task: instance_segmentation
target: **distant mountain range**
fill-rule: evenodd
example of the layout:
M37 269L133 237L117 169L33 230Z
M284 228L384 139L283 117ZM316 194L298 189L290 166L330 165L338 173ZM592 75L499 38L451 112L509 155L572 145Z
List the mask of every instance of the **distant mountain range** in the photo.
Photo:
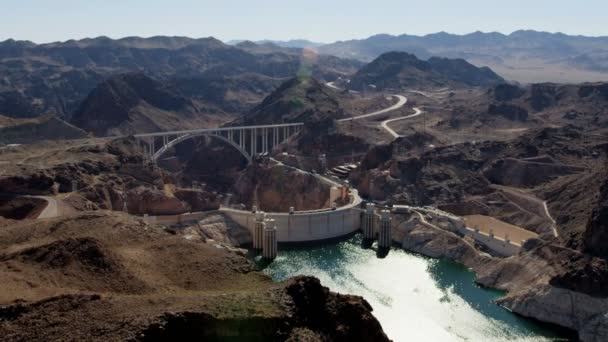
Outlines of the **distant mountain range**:
M546 77L576 81L593 81L608 75L608 38L579 37L530 31L519 31L509 35L479 32L462 36L440 33L422 37L380 35L369 38L325 45L299 40L284 42L261 42L241 41L232 46L213 38L162 37L113 39L101 37L44 44L11 40L0 42L0 115L2 128L24 125L38 125L45 136L51 137L55 126L65 136L128 134L136 132L197 127L219 124L244 118L248 121L299 120L316 120L318 114L328 118L341 116L332 93L327 92L322 82L341 80L340 87L356 90L375 88L396 90L444 87L486 87L502 82L506 79L544 81ZM10 131L14 141L20 130Z
M317 48L325 44L323 43L315 42L303 39L295 39L291 40L284 41L280 40L260 40L254 41L252 42L259 45L263 45L272 44L280 47L291 48ZM246 40L231 40L226 42L227 44L231 45L235 45L248 41Z
M357 39L324 44L316 43L304 40L280 41L265 40L259 42L286 47L303 47L316 49L319 53L345 58L369 62L383 53L391 51L405 51L425 60L431 57L461 58L478 66L488 66L506 79L527 83L548 82L575 83L589 81L608 81L608 37L592 37L567 35L562 33L552 33L529 30L520 30L507 35L495 32L485 33L481 32L459 35L442 32L420 36L404 34L400 35L378 34L365 39Z
M608 80L608 37L571 36L560 33L551 33L526 30L520 30L507 35L495 32L489 33L476 32L464 35L458 35L442 32L423 36L405 35L396 36L385 34L376 35L366 39L341 41L321 46L317 48L320 53L346 58L352 58L364 61L370 61L386 51L403 51L415 54L418 58L427 59L433 56L452 58L462 58L478 66L488 66L505 78L522 82L539 82L543 81L562 82L576 82Z

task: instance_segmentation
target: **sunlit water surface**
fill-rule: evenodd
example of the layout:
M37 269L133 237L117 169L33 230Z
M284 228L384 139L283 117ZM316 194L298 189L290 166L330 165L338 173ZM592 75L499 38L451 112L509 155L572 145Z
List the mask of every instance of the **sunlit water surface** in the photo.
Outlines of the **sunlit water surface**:
M278 258L264 270L277 282L299 274L319 277L323 285L336 292L363 296L373 307L375 315L379 320L388 336L395 341L547 341L564 340L555 332L509 312L493 303L495 299L501 296L501 292L480 288L474 284L472 271L452 262L427 258L393 248L385 259L377 259L375 250L361 248L361 237L357 236L345 242L307 248L281 249Z

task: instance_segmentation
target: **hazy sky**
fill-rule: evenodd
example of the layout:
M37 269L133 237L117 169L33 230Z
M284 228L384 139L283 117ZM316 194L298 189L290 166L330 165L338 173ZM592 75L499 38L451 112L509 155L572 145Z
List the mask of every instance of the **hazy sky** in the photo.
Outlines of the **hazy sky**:
M11 38L23 40L31 40L38 43L104 35L114 38L127 36L180 35L198 38L212 36L222 40L239 39L282 39L303 38L324 42L366 37L379 33L402 34L424 34L442 31L462 34L478 30L508 33L520 29L530 29L588 35L608 35L608 0L514 0L502 1L480 0L350 0L307 0L303 1L277 0L171 0L0 0L0 40Z

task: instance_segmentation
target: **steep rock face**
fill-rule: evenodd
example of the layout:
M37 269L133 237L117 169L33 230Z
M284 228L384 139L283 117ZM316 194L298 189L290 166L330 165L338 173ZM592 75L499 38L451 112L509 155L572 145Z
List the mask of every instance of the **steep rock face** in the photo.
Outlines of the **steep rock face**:
M329 207L329 185L322 182L313 175L282 165L266 165L254 163L248 167L244 174L239 178L234 186L241 202L249 207L256 204L260 210L269 211L287 212L292 205L296 210L311 210Z
M585 250L589 253L603 258L608 259L608 181L608 177L604 182L600 189L600 197L597 205L593 210L584 235Z
M399 89L407 87L439 87L453 84L473 86L488 85L501 82L501 78L488 68L478 68L461 59L432 58L427 61L420 60L416 56L403 52L388 52L379 56L373 61L359 70L352 78L349 87L358 90L375 88L376 89Z
M525 109L515 105L503 103L499 104L491 104L488 108L488 114L495 115L500 115L510 120L514 121L518 121L525 122L528 117L528 111Z

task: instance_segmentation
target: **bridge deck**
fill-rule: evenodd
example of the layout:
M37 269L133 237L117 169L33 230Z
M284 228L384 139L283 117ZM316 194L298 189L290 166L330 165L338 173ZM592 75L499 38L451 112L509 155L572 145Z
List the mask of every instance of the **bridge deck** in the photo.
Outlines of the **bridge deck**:
M304 123L287 123L283 124L258 125L246 126L231 126L211 128L188 130L173 131L159 132L149 133L135 134L134 137L151 137L173 135L177 135L197 133L214 132L230 131L239 130L262 129L267 128L276 128L289 127L302 126Z

